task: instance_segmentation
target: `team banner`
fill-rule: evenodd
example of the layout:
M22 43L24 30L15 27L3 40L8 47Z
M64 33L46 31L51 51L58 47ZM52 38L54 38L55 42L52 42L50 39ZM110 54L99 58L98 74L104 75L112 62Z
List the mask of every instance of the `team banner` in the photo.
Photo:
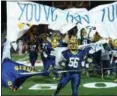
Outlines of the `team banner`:
M93 25L96 26L97 30L101 35L101 36L106 38L110 37L114 39L117 38L117 30L116 32L117 28L116 25L117 27L117 2L113 2L115 3L103 5L97 6L97 7L90 10L89 12L90 20L91 20Z
M57 8L44 5L31 2L7 2L7 39L10 41L15 41L26 32L27 29L30 28L31 25L36 24L48 24L50 29L56 30L60 30L62 32L60 33L65 33L77 24L78 27L90 26L95 25L101 36L106 37L117 38L116 26L117 24L117 2L111 3L112 4L103 5L99 6L88 11L89 10L85 9L79 10L75 8L71 10L71 9L62 10L62 9ZM29 25L30 23L30 26Z
M7 26L8 32L7 37L10 41L14 41L18 38L19 34L18 33L22 34L21 33L23 32L18 32L27 28L27 27L25 28L24 25L26 26L26 24L49 24L49 28L53 29L54 30L59 30L63 33L67 32L70 29L75 26L76 22L79 22L79 24L89 24L89 18L87 14L88 13L79 12L79 14L67 11L63 11L63 10L57 8L51 7L44 5L31 2L7 2ZM86 8L85 11L83 12L86 12ZM13 35L14 33L15 37ZM78 9L77 10L78 12Z

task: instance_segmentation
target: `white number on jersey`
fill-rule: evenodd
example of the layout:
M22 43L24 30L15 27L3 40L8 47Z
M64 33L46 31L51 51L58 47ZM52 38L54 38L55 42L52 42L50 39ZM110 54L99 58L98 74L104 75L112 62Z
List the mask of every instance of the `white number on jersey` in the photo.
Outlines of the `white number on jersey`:
M78 66L78 64L79 58L73 58L75 57L71 58L70 57L68 66L70 67L77 68Z

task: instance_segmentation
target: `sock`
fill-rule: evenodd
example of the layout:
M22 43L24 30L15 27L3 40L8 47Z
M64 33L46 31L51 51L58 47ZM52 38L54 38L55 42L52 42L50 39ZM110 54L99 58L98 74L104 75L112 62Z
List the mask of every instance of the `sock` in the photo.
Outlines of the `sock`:
M55 96L59 93L62 88L59 84L54 94Z

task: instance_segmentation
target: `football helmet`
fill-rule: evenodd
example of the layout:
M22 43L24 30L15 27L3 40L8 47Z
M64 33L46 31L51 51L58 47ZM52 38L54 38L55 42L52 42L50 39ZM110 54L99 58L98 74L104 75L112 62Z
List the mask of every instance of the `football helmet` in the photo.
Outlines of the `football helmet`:
M52 48L56 48L57 47L59 43L57 39L55 38L53 38L51 42L51 44Z
M55 33L53 37L57 39L58 41L61 37L60 36L60 33Z
M116 49L117 47L117 39L114 39L112 43L112 44Z
M96 32L93 37L92 40L93 42L97 42L98 41L102 38L98 32Z
M79 49L78 48L78 41L76 36L73 36L69 39L68 44L68 49L73 50Z

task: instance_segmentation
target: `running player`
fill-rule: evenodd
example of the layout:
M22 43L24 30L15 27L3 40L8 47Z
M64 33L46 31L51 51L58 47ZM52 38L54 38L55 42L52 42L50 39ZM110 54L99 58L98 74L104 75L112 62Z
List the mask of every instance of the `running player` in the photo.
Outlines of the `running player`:
M78 50L78 42L77 37L73 36L69 39L68 46L68 50L62 52L62 61L66 62L64 66L65 66L64 69L69 71L67 72L62 74L62 76L55 92L53 95L56 96L57 96L57 95L64 86L70 81L71 81L72 92L72 96L77 96L77 91L80 84L80 71L81 63L85 55L88 53L89 49L90 48L87 48L83 50ZM75 71L77 72L71 72L72 70Z
M48 76L49 75L49 71L48 71L51 65L52 65L52 66L55 71L55 65L56 67L55 60L55 56L54 47L55 49L58 45L59 44L56 38L53 38L50 45L47 46L43 53L44 59L43 57L44 69L43 71L47 74L44 74ZM54 71L55 78L58 78L58 74L55 72Z
M33 34L30 38L30 41L28 42L28 46L29 58L31 65L34 71L35 71L35 63L37 59L38 55L38 42L36 40L35 36Z
M112 53L112 59L111 57L112 61L111 59L114 69L113 67L115 74L115 80L113 81L117 82L117 39L115 39L112 43L114 49Z

